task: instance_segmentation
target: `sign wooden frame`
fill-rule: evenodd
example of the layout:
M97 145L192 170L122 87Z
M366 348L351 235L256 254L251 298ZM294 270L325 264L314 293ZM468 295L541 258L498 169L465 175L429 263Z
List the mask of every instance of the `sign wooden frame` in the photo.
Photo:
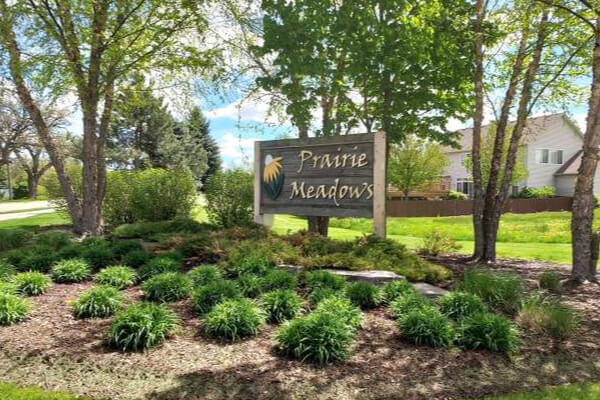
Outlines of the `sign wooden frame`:
M264 141L256 141L254 147L254 210L255 222L265 225L272 225L273 215L279 213L306 216L359 217L373 218L375 235L385 238L386 206L386 136L384 132L378 132L374 134L362 134L326 137Z

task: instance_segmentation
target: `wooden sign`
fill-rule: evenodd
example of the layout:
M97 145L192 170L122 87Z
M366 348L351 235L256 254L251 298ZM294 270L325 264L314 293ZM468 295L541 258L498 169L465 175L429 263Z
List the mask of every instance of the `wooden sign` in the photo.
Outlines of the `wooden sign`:
M385 236L385 197L386 141L384 132L379 133L300 139L290 139L255 142L255 220L259 223L268 224L271 214L291 214L303 216L359 217L374 218L375 232L378 236Z

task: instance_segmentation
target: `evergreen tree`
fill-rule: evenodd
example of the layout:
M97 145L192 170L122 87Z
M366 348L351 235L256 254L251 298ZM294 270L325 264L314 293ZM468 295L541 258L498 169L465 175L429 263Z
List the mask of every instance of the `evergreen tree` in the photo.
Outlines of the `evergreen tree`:
M209 123L199 107L195 107L190 110L185 122L185 127L189 136L195 138L201 142L203 147L207 154L207 169L200 179L202 185L203 187L209 177L213 175L221 169L221 160L218 146L215 140L210 135L210 128Z

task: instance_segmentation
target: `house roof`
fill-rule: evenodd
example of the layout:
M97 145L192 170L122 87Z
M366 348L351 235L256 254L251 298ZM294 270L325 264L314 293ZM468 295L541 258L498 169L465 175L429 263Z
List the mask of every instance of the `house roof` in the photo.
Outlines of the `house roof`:
M583 152L583 150L579 150L553 174L556 176L576 175L580 166Z
M527 119L526 129L524 133L524 141L527 142L527 136L531 136L533 134L543 132L545 128L555 123L563 121L570 125L580 136L584 136L577 126L563 113L555 113L557 114L545 115ZM461 134L458 140L458 148L447 146L443 147L442 151L446 153L470 151L472 147L472 128L466 128L457 131ZM489 125L482 126L482 136L486 136ZM509 122L509 126L513 126L516 122L514 121Z

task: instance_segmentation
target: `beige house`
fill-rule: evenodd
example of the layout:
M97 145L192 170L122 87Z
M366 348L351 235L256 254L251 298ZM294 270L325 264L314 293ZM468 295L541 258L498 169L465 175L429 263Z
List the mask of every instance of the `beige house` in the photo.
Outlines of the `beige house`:
M524 187L536 187L551 186L555 188L557 196L572 196L577 172L581 158L581 150L583 142L583 134L574 122L569 119L564 113L531 118L527 121L527 125L523 140L525 169L529 172L526 178L512 188L514 194ZM449 159L449 165L444 174L444 178L452 189L468 194L472 194L472 179L465 166L465 159L470 156L472 141L472 128L460 130L459 149L449 147L443 148ZM594 186L596 191L600 192L600 175L597 171ZM486 135L488 127L484 125L482 135Z

